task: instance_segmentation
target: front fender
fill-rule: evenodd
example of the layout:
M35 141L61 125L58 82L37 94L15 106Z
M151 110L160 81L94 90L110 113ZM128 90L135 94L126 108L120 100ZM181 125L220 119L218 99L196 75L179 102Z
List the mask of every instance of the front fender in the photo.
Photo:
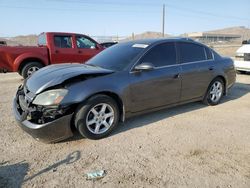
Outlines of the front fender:
M112 93L118 96L122 102L125 108L127 106L129 98L129 82L127 78L128 74L128 73L124 72L126 73L115 73L103 76L95 77L97 78L92 78L66 86L69 91L68 93L65 97L62 102L63 105L75 104L83 102L93 95L100 93Z

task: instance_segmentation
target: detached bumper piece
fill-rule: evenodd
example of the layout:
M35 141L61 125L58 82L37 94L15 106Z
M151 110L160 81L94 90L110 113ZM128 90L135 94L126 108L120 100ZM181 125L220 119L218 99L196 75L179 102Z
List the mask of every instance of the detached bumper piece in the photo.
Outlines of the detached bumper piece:
M38 118L43 114L43 113L39 111L38 112L36 107L30 107L29 102L26 98L26 93L23 92L22 88L20 88L13 102L13 111L17 122L22 129L29 134L34 138L37 140L47 143L51 143L60 141L70 137L73 135L70 124L71 124L71 119L73 114L70 114L62 115L53 119L52 118L47 121L40 121L42 120L33 121L34 116Z

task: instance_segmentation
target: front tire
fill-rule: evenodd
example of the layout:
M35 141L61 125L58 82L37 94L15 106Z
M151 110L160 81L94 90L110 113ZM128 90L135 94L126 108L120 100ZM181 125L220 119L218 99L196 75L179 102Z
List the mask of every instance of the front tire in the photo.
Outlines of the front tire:
M111 133L114 128L118 125L119 119L119 110L116 101L110 97L105 95L97 95L92 97L84 103L79 106L76 112L75 118L74 122L77 129L82 136L91 139L100 139L105 137Z
M23 77L25 79L30 76L36 71L43 67L43 65L41 63L37 62L30 62L26 64L22 69L21 74Z
M205 104L213 106L219 104L224 93L224 89L225 85L223 80L221 78L217 78L215 79L211 82L209 86L206 94L203 100L203 104L204 102Z

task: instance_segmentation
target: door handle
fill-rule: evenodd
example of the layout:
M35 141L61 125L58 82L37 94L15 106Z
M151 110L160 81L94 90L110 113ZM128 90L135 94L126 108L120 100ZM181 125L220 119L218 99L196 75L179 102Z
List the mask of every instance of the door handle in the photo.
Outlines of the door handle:
M211 71L214 70L214 67L209 67L210 72Z
M55 53L59 53L59 51L57 50L55 50Z
M82 53L83 52L79 50L78 53Z
M180 74L176 74L176 76L175 74L173 78L175 79L180 78Z

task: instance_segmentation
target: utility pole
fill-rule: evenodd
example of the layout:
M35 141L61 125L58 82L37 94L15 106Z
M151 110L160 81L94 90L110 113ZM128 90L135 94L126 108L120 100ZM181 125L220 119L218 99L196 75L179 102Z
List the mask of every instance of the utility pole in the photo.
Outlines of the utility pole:
M163 13L162 17L163 15L162 20L162 37L166 36L165 35L165 4L163 4Z

